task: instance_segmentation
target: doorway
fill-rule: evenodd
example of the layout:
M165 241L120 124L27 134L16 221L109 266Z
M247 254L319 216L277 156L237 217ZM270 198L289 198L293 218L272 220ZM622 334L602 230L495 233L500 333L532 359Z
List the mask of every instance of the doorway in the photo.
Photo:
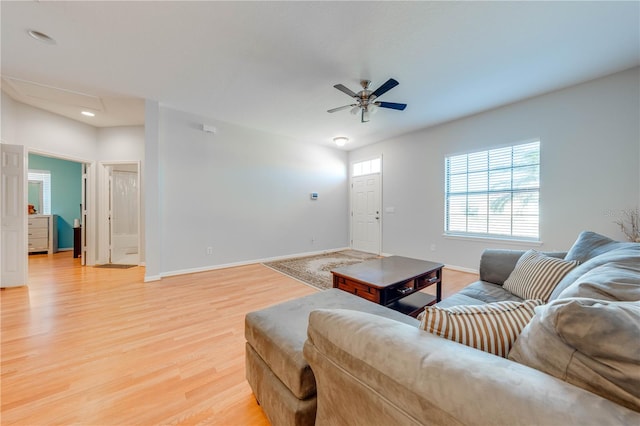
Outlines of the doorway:
M101 252L104 263L123 265L139 265L141 260L140 254L141 238L140 223L141 219L140 162L131 163L101 163L105 198L104 209L101 216L107 220L101 220L102 231L106 237Z
M68 250L70 262L76 266L95 264L95 242L97 238L95 223L95 207L96 203L94 186L95 178L95 164L86 160L27 148L21 145L21 162L25 165L21 174L24 180L22 185L24 196L19 200L21 223L25 237L11 247L14 253L25 253L20 257L25 267L20 286L28 284L28 266L30 261L28 247L28 225L29 211L27 207L29 196L28 192L29 186L28 169L48 170L51 180L47 186L42 179L34 179L41 183L33 187L36 214L47 214L56 220L56 234L60 237L60 230L66 229L68 234L65 238L51 238L54 242L47 254L38 256L41 261L52 260L51 253ZM80 260L70 258L75 245L75 231L76 225L82 229L82 240L80 246ZM45 200L45 186L50 187L49 201ZM60 191L69 191L73 187L73 193L64 194ZM79 168L80 172L70 171L70 168Z
M359 162L353 164L351 170L351 245L352 249L377 254L381 254L381 229L382 225L381 198L381 157Z
M86 207L88 170L90 166L84 162L31 152L28 156L29 200L29 205L32 210L29 218L43 215L50 218L54 229L53 244L48 251L54 253L61 251L79 251L82 260L87 259L83 249L86 245L76 241L76 232L81 229L86 230L87 212L84 206ZM33 182L41 183L36 187ZM37 187L39 193L34 192Z

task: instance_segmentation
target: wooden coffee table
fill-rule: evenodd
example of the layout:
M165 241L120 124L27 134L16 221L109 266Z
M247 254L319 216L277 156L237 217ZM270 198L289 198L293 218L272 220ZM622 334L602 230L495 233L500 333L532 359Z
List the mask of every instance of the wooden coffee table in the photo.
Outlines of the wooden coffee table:
M371 301L412 316L417 316L426 306L434 304L441 300L442 271L443 264L398 256L390 256L371 260L348 266L337 268L331 271L333 275L333 286ZM418 291L436 284L436 296L429 295Z

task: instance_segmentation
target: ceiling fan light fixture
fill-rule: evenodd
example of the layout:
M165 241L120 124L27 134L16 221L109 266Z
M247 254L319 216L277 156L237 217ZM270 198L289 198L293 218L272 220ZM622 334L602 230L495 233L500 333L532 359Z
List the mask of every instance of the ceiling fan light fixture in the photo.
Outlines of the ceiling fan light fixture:
M361 123L365 123L370 121L370 116L369 109L368 107L364 107L362 110L361 119Z
M44 33L36 30L31 29L27 31L30 36L35 39L41 42L46 44L55 45L56 43L55 39Z
M345 145L349 140L347 137L341 136L339 137L337 137L333 138L333 140L337 146L341 147Z
M364 89L356 93L341 84L336 84L333 87L358 101L356 103L326 110L329 114L348 109L352 115L358 115L360 112L360 122L365 123L370 121L370 115L376 113L378 108L382 108L403 111L407 105L403 103L386 102L376 100L399 84L397 80L390 78L374 91L369 90L371 81L367 80L361 80L361 85Z

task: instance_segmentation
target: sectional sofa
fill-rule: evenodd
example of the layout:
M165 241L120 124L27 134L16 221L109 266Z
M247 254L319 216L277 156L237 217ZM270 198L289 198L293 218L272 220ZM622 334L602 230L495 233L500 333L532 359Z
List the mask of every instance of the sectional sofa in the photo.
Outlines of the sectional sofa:
M263 407L273 425L302 424L335 425L358 424L385 425L459 424L610 424L633 425L640 423L640 244L615 241L591 232L583 232L568 253L537 254L546 262L571 263L558 282L546 290L545 300L536 299L530 315L500 356L459 342L461 336L446 336L448 325L440 336L423 330L428 322L428 314L420 322L380 306L353 301L347 293L324 292L251 314L247 318L247 376L259 402L268 401ZM480 280L430 309L437 314L445 313L469 323L466 312L507 304L520 305L528 303L513 283L514 276L523 271L525 251L486 250L480 261ZM292 389L303 382L307 385L301 400Z

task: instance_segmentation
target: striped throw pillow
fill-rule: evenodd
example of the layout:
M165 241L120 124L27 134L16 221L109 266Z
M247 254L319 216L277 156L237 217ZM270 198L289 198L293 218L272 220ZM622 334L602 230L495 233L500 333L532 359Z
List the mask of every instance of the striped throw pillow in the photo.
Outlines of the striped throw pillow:
M426 308L419 327L424 330L456 342L506 358L510 349L523 329L533 317L535 307L545 303L541 300L528 300L523 302L509 301L495 302L482 305L464 305L447 308L441 308L434 306Z
M534 250L529 250L522 255L518 261L514 269L504 283L502 287L515 295L524 299L541 299L546 302L548 301L550 296L557 285L571 269L578 265L578 261L568 261L547 256Z

